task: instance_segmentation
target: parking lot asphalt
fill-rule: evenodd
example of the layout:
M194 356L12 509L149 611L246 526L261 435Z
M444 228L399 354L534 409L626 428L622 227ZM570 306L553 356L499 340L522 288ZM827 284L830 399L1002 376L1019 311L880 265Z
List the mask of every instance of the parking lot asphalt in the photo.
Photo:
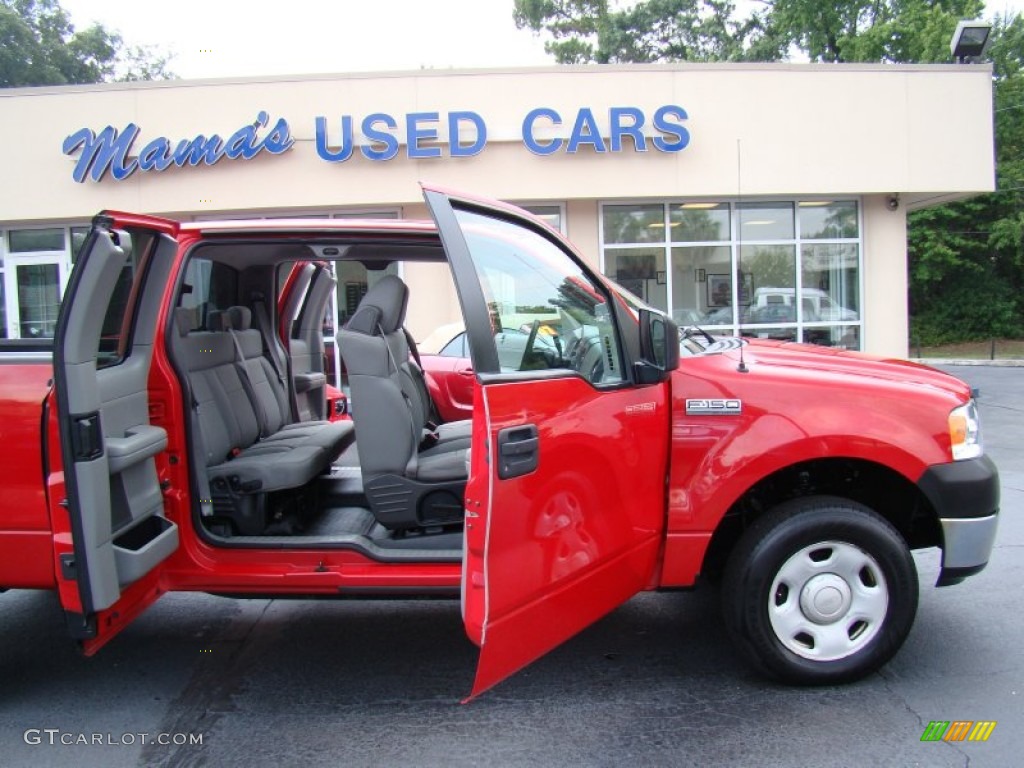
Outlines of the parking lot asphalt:
M922 582L918 619L905 646L890 664L864 681L842 687L788 688L767 682L743 666L726 641L714 589L640 595L555 651L469 705L459 703L471 686L476 651L464 636L457 602L409 601L356 602L235 600L198 594L169 594L94 658L84 659L67 636L54 594L14 591L0 595L0 766L398 766L973 766L1017 766L1024 751L1024 623L1021 590L1024 580L1024 368L947 367L978 390L986 445L1002 473L1002 518L992 561L984 572L955 587L935 589L940 556L936 549L915 554ZM996 721L988 742L921 742L922 731L932 720ZM160 734L201 736L202 744L142 744L142 733L148 742ZM61 740L97 734L106 743L61 745Z

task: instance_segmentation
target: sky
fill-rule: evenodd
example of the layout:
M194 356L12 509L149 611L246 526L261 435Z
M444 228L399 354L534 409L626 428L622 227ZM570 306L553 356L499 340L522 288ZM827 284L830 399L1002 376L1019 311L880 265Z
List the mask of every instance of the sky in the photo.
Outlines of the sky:
M97 21L120 32L129 44L151 46L176 54L168 68L186 79L267 75L352 72L549 65L555 62L543 52L543 42L531 32L517 30L512 18L513 0L271 0L267 2L227 2L223 0L59 0L78 29Z
M513 0L273 0L248 3L224 0L59 0L79 30L97 21L120 33L129 44L155 48L174 55L168 69L185 79L299 74L550 65L554 60L543 52L543 40L528 30L517 30L512 18ZM1024 12L1024 0L989 0L985 14ZM752 4L751 0L738 0L737 8Z

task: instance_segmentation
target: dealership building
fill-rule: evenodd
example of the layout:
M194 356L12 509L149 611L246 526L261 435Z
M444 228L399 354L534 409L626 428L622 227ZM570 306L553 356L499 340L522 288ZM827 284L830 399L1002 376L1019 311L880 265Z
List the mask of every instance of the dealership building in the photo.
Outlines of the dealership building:
M190 220L307 216L427 218L419 182L516 202L564 232L592 266L684 324L698 323L712 331L807 341L894 356L907 355L907 212L994 189L991 67L984 65L685 65L559 67L479 71L429 70L412 72L115 84L0 90L0 158L6 183L0 187L0 337L19 338L51 335L59 300L90 219L105 208ZM411 265L403 270L412 295L408 325L419 340L460 316L450 277L437 265ZM332 317L342 323L375 276L356 263L339 267Z

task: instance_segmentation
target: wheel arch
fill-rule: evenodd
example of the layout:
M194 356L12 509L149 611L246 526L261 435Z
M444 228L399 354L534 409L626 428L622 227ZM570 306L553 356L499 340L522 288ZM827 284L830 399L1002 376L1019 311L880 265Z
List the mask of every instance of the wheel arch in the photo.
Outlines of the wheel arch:
M835 457L806 460L780 468L762 478L741 495L729 508L718 524L705 551L700 573L707 577L716 578L722 573L725 563L741 536L751 524L779 504L792 499L810 496L833 496L857 502L873 510L893 525L911 549L943 545L942 533L935 509L916 484L898 472L882 464L861 458L842 458Z

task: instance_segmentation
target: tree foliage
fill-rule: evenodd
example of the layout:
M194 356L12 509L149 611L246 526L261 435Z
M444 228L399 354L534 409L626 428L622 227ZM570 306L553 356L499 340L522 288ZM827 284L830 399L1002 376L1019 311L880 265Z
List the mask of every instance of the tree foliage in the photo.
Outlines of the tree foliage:
M514 18L518 27L549 34L551 39L545 42L545 49L562 64L674 61L769 61L779 59L783 49L768 33L761 16L756 13L745 19L736 19L734 3L729 0L644 0L620 8L607 0L515 0Z
M994 337L1024 337L1024 17L995 18L992 44L988 54L993 63L996 166L996 192L967 200L914 212L908 221L912 334L919 343L926 345Z
M949 62L949 42L958 20L978 17L984 6L980 0L848 0L826 4L815 0L774 0L770 5L770 22L776 35L795 47L812 62Z
M738 19L734 4L726 0L516 0L514 18L518 27L547 35L546 49L561 63L596 63L674 61L773 61L789 58L827 63L854 62L911 63L951 62L949 42L958 20L977 18L985 11L982 0L780 0L763 0L751 15ZM986 57L993 63L997 192L914 212L908 218L911 326L915 341L926 345L997 336L1024 337L1024 19L1016 15L994 18L993 40Z
M67 13L56 0L0 0L0 87L12 87L91 83L114 80L163 79L174 76L167 70L168 56L136 47L128 46L119 34L97 24L77 32Z

